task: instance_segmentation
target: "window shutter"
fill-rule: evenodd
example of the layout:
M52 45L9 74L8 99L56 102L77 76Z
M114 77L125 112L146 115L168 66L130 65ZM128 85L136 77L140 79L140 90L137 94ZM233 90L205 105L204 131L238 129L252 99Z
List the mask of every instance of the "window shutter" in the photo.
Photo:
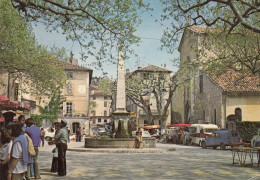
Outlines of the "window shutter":
M63 117L66 113L66 102L63 102Z
M72 105L72 114L74 117L75 113L75 102L73 102Z

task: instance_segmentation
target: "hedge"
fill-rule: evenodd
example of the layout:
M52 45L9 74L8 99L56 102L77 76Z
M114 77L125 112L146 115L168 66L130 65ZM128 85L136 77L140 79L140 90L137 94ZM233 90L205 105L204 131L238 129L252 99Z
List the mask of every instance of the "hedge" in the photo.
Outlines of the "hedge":
M245 142L250 142L254 135L257 135L258 129L259 127L260 129L260 122L244 121L240 122L236 122L237 129L238 129L240 134L240 138Z

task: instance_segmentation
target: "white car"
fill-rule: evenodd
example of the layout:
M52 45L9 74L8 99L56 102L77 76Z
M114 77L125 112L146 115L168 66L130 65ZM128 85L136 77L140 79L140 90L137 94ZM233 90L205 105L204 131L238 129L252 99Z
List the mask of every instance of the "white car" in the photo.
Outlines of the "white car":
M142 131L142 137L151 137L150 133L147 131ZM136 131L132 131L132 136L136 136Z

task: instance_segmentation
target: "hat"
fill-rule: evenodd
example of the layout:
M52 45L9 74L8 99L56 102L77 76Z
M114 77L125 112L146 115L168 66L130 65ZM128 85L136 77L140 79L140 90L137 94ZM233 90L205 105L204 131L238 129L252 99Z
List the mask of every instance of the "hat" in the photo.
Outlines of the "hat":
M66 127L67 123L65 121L61 120L60 124L62 125L60 126Z

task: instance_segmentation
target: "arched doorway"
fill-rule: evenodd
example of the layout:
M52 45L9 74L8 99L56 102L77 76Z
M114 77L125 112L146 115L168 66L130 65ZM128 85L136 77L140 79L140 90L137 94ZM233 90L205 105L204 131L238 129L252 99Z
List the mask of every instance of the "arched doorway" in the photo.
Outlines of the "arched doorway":
M73 122L72 125L72 132L75 133L76 133L77 128L80 127L80 123L76 122Z
M228 116L227 119L227 129L231 130L232 131L236 131L236 123L235 122L239 119L235 116L237 115L232 114Z

